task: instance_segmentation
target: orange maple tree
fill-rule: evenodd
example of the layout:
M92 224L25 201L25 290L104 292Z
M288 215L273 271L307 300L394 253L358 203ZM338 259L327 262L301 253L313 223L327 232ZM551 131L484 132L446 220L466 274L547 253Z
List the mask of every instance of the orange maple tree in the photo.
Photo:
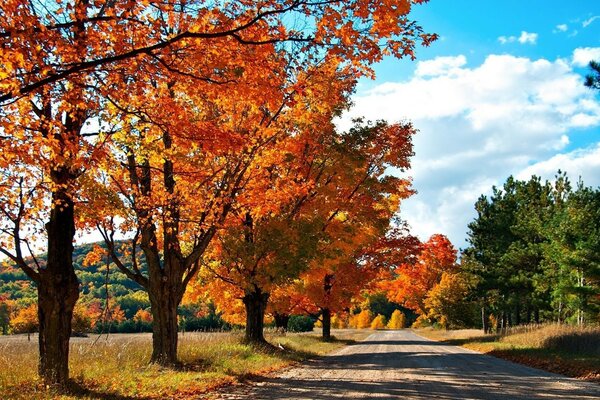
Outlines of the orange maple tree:
M415 262L398 264L394 272L395 278L381 285L387 289L389 299L415 311L420 315L427 315L427 309L425 302L429 293L441 280L444 274L456 272L458 268L456 261L456 250L447 237L440 234L431 235L429 240L421 245Z

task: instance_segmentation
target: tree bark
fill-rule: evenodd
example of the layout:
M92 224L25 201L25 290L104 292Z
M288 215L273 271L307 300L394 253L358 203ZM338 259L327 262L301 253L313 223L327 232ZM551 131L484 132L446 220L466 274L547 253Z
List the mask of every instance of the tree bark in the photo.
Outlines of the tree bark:
M331 340L331 314L330 309L326 308L322 309L322 338L327 341Z
M482 306L481 309L482 326L484 334L486 334L490 332L490 329L488 321L487 314L485 308L485 306Z
M79 284L72 265L73 241L75 232L74 219L74 204L64 188L60 188L54 191L52 198L53 203L49 221L46 225L48 240L48 257L46 267L39 270L38 300L39 334L39 351L40 355L39 370L40 377L48 384L64 384L68 380L69 372L68 364L72 317L75 304L79 296Z
M243 298L243 302L245 306L246 314L246 319L245 340L249 343L266 343L263 332L264 324L264 316L266 307L269 297L269 293L262 292L259 288L255 287L255 290L246 294Z
M149 295L153 319L152 324L152 330L153 350L150 362L158 364L162 366L169 367L177 365L178 329L177 309L180 301L172 292L170 282L158 281L152 281L150 285Z

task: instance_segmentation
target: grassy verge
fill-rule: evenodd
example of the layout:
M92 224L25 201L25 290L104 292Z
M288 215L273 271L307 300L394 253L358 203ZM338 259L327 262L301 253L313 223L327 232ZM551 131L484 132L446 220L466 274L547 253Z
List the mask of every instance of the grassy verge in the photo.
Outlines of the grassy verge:
M457 345L494 356L548 371L588 381L600 382L600 328L596 327L583 328L555 325L518 327L502 335L484 335L481 331L473 330L466 330L448 331L428 329L420 329L415 332L425 337L453 345Z
M288 366L300 361L328 353L367 336L371 332L341 330L333 333L337 339L330 342L322 342L317 334L288 334L284 336L268 334L267 339L273 346L257 348L241 343L241 333L188 333L180 337L179 354L182 365L177 370L161 368L147 363L151 353L151 336L147 334L116 334L105 337L73 338L70 356L70 372L73 379L68 393L59 393L56 389L46 387L37 379L37 337L28 342L26 337L0 337L0 399L114 399L118 400L137 399L159 399L168 398L187 399L196 398L217 387L238 382L250 376L262 375Z

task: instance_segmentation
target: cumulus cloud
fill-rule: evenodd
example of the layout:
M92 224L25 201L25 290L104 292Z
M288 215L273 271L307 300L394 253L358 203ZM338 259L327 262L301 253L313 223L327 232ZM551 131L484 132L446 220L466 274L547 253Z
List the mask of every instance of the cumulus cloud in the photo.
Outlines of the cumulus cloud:
M465 55L460 55L455 57L438 57L432 60L422 61L418 62L415 75L423 77L428 76L432 76L449 75L460 70L467 62Z
M591 60L600 60L600 47L586 47L584 48L578 48L573 52L572 61L573 65L581 67L587 66Z
M533 175L539 176L543 179L553 180L556 173L559 169L568 173L571 180L575 181L580 177L582 177L586 185L595 187L600 186L600 142L589 147L575 150L571 152L558 154L546 160L534 164L522 170L517 176L520 179L527 179Z
M502 44L512 43L517 41L522 44L537 44L538 34L536 33L530 33L522 30L520 36L502 36L498 37L498 41Z
M391 122L410 118L420 131L414 140L416 154L410 174L419 193L402 205L402 213L417 234L424 239L437 232L446 233L457 246L464 247L467 224L474 216L473 205L481 193L489 193L492 185L499 185L511 174L518 174L553 157L559 152L564 152L573 130L589 129L600 126L600 104L583 85L581 76L575 73L567 60L536 60L508 55L489 55L481 65L468 66L466 57L462 55L454 57L440 57L418 63L414 76L409 81L384 83L354 98L355 107L340 120L341 127L348 127L352 117L364 116L370 120L385 119ZM584 164L593 157L576 153L568 155ZM561 159L557 159L556 163L548 167L556 170Z
M536 33L530 33L522 30L521 34L518 39L519 43L524 44L528 43L531 44L536 44L538 38L538 34Z

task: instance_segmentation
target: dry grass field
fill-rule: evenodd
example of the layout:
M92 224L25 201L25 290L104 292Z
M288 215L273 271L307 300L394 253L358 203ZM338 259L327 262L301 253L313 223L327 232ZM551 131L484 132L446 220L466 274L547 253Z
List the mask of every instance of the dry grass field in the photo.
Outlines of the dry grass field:
M266 374L311 357L315 357L335 350L355 340L359 340L369 335L370 331L339 330L333 332L337 339L328 343L321 341L317 332L306 334L267 334L267 339L273 346L258 349L241 342L242 333L186 333L180 337L179 354L181 365L178 369L164 369L148 363L151 352L151 334L131 334L91 335L87 338L71 338L70 371L72 381L68 393L59 393L56 389L46 387L37 379L37 337L32 336L31 341L22 335L0 337L0 399L122 399L152 399L175 398L180 399L197 398L207 391L219 386L236 383L254 375Z
M477 351L549 371L573 377L590 381L600 382L600 326L586 326L582 327L552 324L521 326L509 329L501 334L484 335L481 330L462 330L448 331L428 329L420 329L414 331L425 337L450 344L463 346Z

